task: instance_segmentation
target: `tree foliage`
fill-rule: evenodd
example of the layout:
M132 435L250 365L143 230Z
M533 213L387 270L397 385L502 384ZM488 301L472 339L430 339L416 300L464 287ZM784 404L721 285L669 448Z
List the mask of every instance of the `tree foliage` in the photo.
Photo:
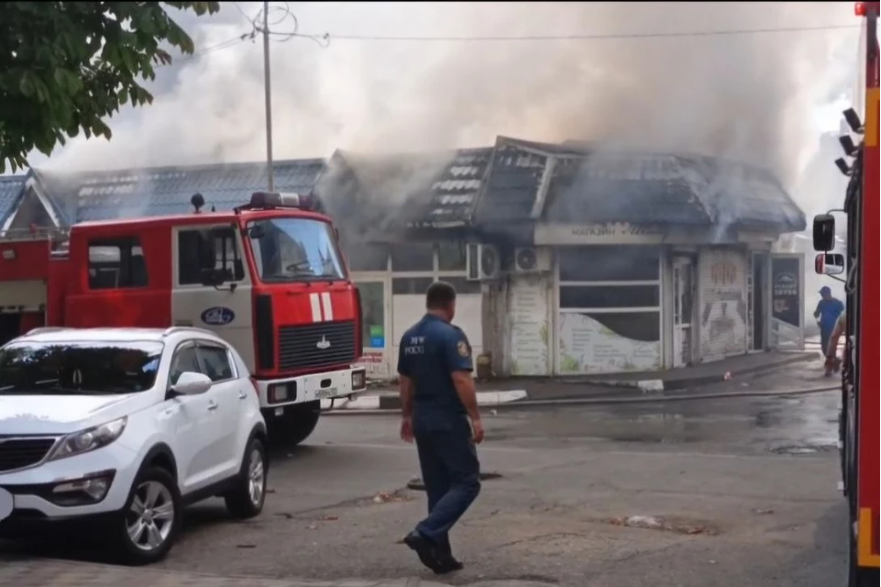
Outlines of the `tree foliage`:
M168 14L167 7L192 11L199 15L218 12L219 2L0 2L0 173L5 172L7 159L14 170L27 165L27 154L35 148L48 155L58 143L64 144L67 137L76 137L81 130L86 137L103 136L110 140L111 132L104 120L129 102L136 106L152 103L153 97L142 85L143 81L155 79L154 67L170 64L173 58L161 45L173 47L186 54L193 54L194 42Z

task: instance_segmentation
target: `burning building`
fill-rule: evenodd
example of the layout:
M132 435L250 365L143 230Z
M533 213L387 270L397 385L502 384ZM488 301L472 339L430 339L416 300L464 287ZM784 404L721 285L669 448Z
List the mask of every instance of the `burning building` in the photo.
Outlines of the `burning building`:
M459 291L456 322L466 331L476 354L489 355L497 375L555 376L666 369L804 343L804 256L773 251L781 236L805 230L805 215L769 171L744 164L696 155L615 150L601 145L576 142L553 144L498 137L494 146L440 153L368 155L337 150L328 160L281 161L274 164L277 189L314 194L339 226L353 278L361 290L364 318L365 359L374 377L392 376L400 336L424 311L424 292L433 280L450 281ZM185 212L192 193L202 193L209 208L230 209L267 184L263 163L65 174L33 172L0 201L0 229L8 230L36 224L61 227L84 220ZM0 298L0 307L19 303Z

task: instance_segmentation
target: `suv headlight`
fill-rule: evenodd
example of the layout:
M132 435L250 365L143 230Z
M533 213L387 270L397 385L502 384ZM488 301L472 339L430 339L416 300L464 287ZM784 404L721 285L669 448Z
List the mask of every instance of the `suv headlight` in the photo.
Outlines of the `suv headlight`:
M123 417L117 420L78 432L64 437L50 454L48 460L56 460L81 454L101 448L110 444L120 437L127 425L127 418Z

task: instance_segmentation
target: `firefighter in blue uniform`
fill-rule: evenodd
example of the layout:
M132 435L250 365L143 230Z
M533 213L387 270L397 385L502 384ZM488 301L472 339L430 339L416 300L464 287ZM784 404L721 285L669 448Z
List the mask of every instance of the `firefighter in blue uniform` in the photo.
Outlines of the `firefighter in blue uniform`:
M453 557L448 532L475 500L480 491L480 469L476 447L483 439L483 427L477 406L474 382L471 373L473 368L471 347L463 331L450 323L455 315L456 292L451 284L435 281L426 294L426 315L405 333L400 341L398 367L402 405L401 437L405 442L416 442L423 480L427 493L429 513L403 541L416 552L421 562L437 574L459 570L464 566Z

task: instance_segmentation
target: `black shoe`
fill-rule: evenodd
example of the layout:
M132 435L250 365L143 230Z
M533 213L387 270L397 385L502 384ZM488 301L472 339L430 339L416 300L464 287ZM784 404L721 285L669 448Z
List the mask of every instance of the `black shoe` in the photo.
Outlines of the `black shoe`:
M420 562L436 574L442 574L449 571L446 570L446 565L442 564L439 553L437 551L436 547L416 531L407 535L404 539L405 544L418 555Z
M451 572L461 571L464 567L464 564L459 561L450 553L441 553L438 558L443 568L441 572L437 572L437 574L443 574Z

